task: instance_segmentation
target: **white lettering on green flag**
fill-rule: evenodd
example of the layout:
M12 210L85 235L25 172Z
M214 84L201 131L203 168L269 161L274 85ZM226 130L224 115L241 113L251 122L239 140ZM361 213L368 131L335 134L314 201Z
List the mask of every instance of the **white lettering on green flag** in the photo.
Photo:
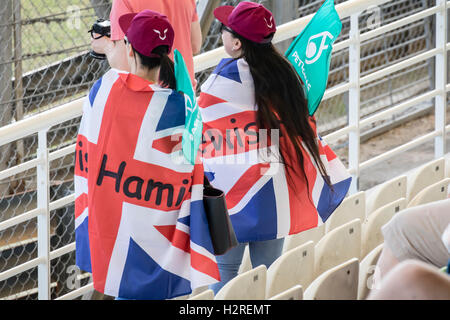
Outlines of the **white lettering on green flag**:
M200 112L187 68L181 53L175 49L174 52L175 70L175 74L177 86L177 91L183 92L185 97L186 117L185 126L182 137L182 151L184 156L191 164L195 164L197 153L202 137L202 131L203 127Z
M335 9L334 0L325 0L324 3L301 33L294 40L285 54L286 58L291 62L304 84L308 102L309 115L313 115L317 109L323 97L327 84L332 49L332 45L340 33L342 28L342 24L338 14Z

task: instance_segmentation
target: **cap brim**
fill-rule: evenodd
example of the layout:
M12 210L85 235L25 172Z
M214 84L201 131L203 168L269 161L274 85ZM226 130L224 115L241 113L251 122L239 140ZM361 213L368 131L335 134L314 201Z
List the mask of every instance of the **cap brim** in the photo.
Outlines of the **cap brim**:
M130 14L125 14L119 17L119 25L122 30L123 33L126 34L128 29L130 26L133 19L138 13L128 13Z
M214 13L214 16L222 23L226 26L228 26L228 18L231 13L234 9L236 7L232 6L222 6L217 8L216 8L213 13Z

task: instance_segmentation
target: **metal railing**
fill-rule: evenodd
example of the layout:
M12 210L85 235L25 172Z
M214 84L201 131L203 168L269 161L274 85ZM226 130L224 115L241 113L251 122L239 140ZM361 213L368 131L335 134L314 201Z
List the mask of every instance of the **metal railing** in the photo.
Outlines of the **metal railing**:
M450 92L450 87L447 83L447 52L450 48L447 38L447 9L450 5L446 0L436 0L436 5L422 12L414 14L365 33L359 31L358 16L370 6L380 6L390 0L350 0L335 6L342 19L350 17L350 37L335 44L333 52L349 48L349 81L328 89L324 96L324 101L345 92L349 93L348 125L325 136L324 139L329 143L348 137L348 145L349 171L353 178L350 194L358 191L358 181L361 170L374 165L424 143L434 140L436 158L444 156L446 133L450 128L446 123L447 92ZM0 172L0 181L35 167L37 174L37 208L11 218L0 223L0 232L25 221L37 218L37 231L38 254L36 258L0 273L0 282L33 268L38 268L38 299L49 299L51 290L50 265L52 260L75 250L75 244L72 243L50 252L50 212L74 202L73 193L56 201L50 202L49 179L50 162L75 152L75 144L53 152L48 148L47 133L51 127L81 116L83 99L74 101L34 116L0 128L0 147L37 133L39 146L36 158ZM389 151L363 162L360 161L360 128L417 104L435 98L435 127L433 131ZM362 42L432 15L436 16L435 32L436 40L435 48L419 54L400 62L360 77L361 64L360 47ZM362 119L360 115L360 94L361 86L428 59L435 57L435 88L386 110ZM307 24L313 16L312 14L280 26L274 38L275 43L295 37ZM226 55L222 47L194 57L195 71L199 72L214 66ZM73 299L93 290L91 283L58 298L59 299Z

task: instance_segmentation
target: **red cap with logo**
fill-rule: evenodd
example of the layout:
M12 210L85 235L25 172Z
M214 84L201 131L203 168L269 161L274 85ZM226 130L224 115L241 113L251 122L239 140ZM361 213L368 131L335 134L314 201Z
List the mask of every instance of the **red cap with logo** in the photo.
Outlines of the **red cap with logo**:
M152 52L156 47L164 45L168 46L168 52L171 51L174 39L174 31L166 16L157 12L149 10L144 10L139 13L131 13L123 15L119 18L119 24L127 39L134 49L145 56L152 57L158 57L160 56L152 53Z
M272 40L272 36L276 31L276 26L274 18L271 12L262 5L254 2L243 1L236 6L222 6L215 9L214 12L215 17L227 27L231 29L238 34L247 39L257 43L267 43Z

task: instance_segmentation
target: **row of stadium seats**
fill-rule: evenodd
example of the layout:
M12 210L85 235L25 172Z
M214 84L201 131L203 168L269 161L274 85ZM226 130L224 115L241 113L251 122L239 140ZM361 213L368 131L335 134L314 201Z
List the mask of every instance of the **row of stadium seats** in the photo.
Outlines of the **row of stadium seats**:
M238 300L285 299L326 299L331 300L346 299L365 299L374 280L372 274L382 249L384 240L380 228L397 213L406 208L444 199L448 197L449 175L446 171L445 158L432 161L406 174L381 184L371 190L363 191L347 197L326 222L318 227L286 238L282 254L268 269L263 265L252 268L247 248L244 256L239 275L228 283L214 296L213 292L207 288L199 289L186 298L193 299Z

